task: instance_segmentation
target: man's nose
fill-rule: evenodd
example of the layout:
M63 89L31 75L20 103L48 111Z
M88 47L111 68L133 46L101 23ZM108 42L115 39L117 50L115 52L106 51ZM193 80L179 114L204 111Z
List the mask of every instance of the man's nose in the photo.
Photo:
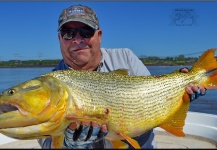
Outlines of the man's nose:
M84 38L81 37L78 31L72 41L74 43L80 43L84 41Z

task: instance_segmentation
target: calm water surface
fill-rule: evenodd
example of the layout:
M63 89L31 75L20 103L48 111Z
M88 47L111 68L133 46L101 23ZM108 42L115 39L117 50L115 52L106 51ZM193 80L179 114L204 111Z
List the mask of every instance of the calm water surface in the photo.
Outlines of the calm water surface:
M33 78L51 71L53 69L50 67L46 67L48 68L0 68L0 92L17 84L21 83L25 81ZM204 113L208 113L217 115L217 90L207 90L207 92L205 96L202 96L198 99L193 102L192 103L190 107L190 111L200 112ZM183 66L148 66L148 68L150 71L152 75L156 75L163 74L171 73L173 71L181 68ZM188 66L189 68L191 67L189 66Z

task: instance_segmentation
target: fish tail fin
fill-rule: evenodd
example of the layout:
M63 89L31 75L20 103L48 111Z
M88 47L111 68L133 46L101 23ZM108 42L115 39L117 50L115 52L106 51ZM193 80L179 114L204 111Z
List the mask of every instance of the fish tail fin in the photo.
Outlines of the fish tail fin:
M215 69L207 71L208 77L207 81L202 83L201 85L202 85L208 89L217 89L217 68L215 68Z
M215 56L215 52L217 49L217 48L212 48L214 49L210 49L206 51L201 55L197 61L192 67L192 71L199 68L201 69L205 69L206 70L206 74L207 78L200 83L200 84L208 89L217 89L217 61Z
M217 89L217 61L215 57L215 51L217 50L216 48L214 49L210 49L206 51L201 55L197 61L192 67L192 68L189 73L195 74L195 72L199 72L202 70L206 70L203 72L205 72L202 78L201 79L199 84L207 88L208 89ZM187 92L185 92L182 98L182 103L180 107L181 107L175 114L170 117L162 124L159 126L168 132L174 135L179 136L181 137L185 135L183 131L183 126L184 128L185 121L190 104L190 100L189 96Z

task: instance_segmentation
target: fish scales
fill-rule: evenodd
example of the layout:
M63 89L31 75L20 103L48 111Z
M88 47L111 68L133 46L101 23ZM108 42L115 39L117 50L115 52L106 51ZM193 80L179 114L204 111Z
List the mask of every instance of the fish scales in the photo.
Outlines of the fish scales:
M156 127L160 127L172 134L178 136L184 136L183 128L190 103L189 95L186 92L185 87L190 84L201 85L209 89L217 89L217 63L214 53L217 49L211 49L204 52L188 73L181 73L177 71L168 74L157 76L128 76L124 70L113 71L109 73L102 73L90 71L62 70L48 73L10 88L0 94L0 133L4 134L10 137L20 139L32 139L48 137L52 137L52 147L57 148L61 148L63 143L64 135L65 130L71 122L91 121L95 121L106 124L109 132L105 138L112 142L116 148L120 148L115 142L125 138L135 149L140 147L136 141L132 138L140 135Z
M167 116L166 114L170 113L172 107L174 110L181 106L181 98L184 92L183 88L190 81L185 81L185 76L181 75L175 78L171 75L165 75L165 77L159 78L159 82L156 78L150 77L154 80L150 80L147 76L147 78L141 77L132 77L115 74L101 74L89 72L85 74L81 72L63 71L63 79L65 76L64 74L68 74L71 78L65 82L68 86L71 92L73 99L78 107L83 110L83 115L93 116L97 114L99 118L99 112L101 112L102 118L108 118L104 121L109 123L109 128L122 131L127 129L126 133L132 135L130 136L135 136L134 130L135 126L140 128L142 130L148 130L152 125L156 123L156 116L159 116L157 120L161 123ZM144 126L144 122L150 122L150 127ZM176 100L170 101L166 99L172 98ZM109 113L108 115L105 113L108 108ZM59 74L58 79L63 80ZM170 86L172 82L174 86ZM156 94L156 91L160 91ZM160 107L157 106L164 106Z

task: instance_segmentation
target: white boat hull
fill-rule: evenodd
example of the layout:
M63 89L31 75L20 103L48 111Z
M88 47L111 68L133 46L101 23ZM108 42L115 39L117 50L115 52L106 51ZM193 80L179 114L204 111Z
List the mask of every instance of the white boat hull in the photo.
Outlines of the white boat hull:
M187 116L184 128L184 133L186 134L198 136L204 137L212 140L217 142L217 115L209 114L205 113L191 112L189 111L187 115ZM157 126L156 130L163 131L165 131Z

